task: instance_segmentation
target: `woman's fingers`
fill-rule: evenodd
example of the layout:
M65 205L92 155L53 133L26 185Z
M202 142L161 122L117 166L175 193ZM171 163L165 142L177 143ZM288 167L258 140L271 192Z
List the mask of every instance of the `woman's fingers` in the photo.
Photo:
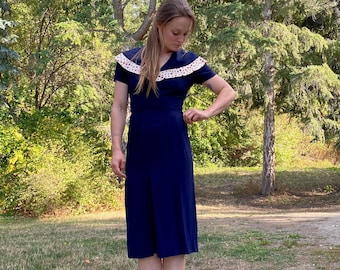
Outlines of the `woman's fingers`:
M111 162L111 167L115 175L119 177L126 178L125 172L125 166L126 162L124 157L119 157L113 156Z
M194 122L204 120L209 118L209 117L205 111L196 109L189 109L189 110L183 113L183 117L184 121L188 124L192 124Z

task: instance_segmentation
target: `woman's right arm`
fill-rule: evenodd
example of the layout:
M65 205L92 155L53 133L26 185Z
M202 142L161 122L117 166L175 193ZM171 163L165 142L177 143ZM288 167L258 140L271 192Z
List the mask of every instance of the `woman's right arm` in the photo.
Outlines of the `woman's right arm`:
M128 101L128 87L126 84L119 81L115 81L114 97L113 104L111 108L111 132L112 152L111 167L116 176L125 178L125 156L122 150L122 137L124 130L126 120Z

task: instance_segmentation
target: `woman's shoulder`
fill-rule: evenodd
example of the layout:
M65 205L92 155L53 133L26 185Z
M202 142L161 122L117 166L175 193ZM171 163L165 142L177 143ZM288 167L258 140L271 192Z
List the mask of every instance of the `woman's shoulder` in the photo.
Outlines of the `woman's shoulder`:
M130 72L137 74L139 74L140 70L140 57L139 53L141 49L142 48L132 48L134 49L127 50L119 54L115 57L116 62L124 69Z

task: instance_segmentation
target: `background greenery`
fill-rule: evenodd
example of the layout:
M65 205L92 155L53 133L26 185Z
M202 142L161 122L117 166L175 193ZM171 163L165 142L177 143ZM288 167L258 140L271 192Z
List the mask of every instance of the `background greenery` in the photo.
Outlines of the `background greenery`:
M114 18L113 1L97 0L58 0L54 1L22 0L1 0L0 5L0 92L0 212L34 215L82 212L118 208L122 206L121 183L113 176L109 166L110 155L109 116L113 95L114 55L132 46L140 46L143 42L132 42ZM206 122L196 123L189 129L196 166L260 166L262 161L263 91L263 52L269 47L275 56L276 126L276 161L278 166L333 166L339 163L340 134L339 130L340 94L339 65L340 53L339 30L340 20L339 3L329 0L317 1L273 1L273 18L270 38L264 38L264 25L261 13L263 8L262 1L208 1L190 0L198 21L198 27L186 48L194 51L206 58L210 66L231 83L238 93L238 98L228 111ZM128 1L124 10L125 29L133 33L144 19L149 1ZM200 86L195 86L189 94L185 107L195 106L205 108L215 97Z

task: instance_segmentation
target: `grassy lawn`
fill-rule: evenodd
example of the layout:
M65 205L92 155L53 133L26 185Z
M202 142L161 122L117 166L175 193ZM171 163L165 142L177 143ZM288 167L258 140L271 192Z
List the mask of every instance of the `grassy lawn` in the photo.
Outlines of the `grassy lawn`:
M18 218L0 218L0 269L71 269L134 269L134 262L126 259L126 251L124 219L124 212L116 212L114 213L105 213L86 215L77 217L53 218L38 220Z
M196 180L199 226L200 253L188 256L187 263L187 270L263 269L340 269L340 243L327 247L320 245L319 239L303 232L299 233L282 229L279 225L273 226L260 222L258 216L277 214L295 211L300 212L317 211L322 212L331 211L335 212L340 210L340 168L329 169L308 169L296 171L287 170L277 171L277 194L266 199L257 195L260 182L260 169L197 170ZM126 251L124 210L115 212L92 214L73 217L65 217L34 219L0 216L0 269L94 269L103 270L107 269L128 270L136 269L136 261L127 259ZM339 233L339 228L334 225L334 233Z

